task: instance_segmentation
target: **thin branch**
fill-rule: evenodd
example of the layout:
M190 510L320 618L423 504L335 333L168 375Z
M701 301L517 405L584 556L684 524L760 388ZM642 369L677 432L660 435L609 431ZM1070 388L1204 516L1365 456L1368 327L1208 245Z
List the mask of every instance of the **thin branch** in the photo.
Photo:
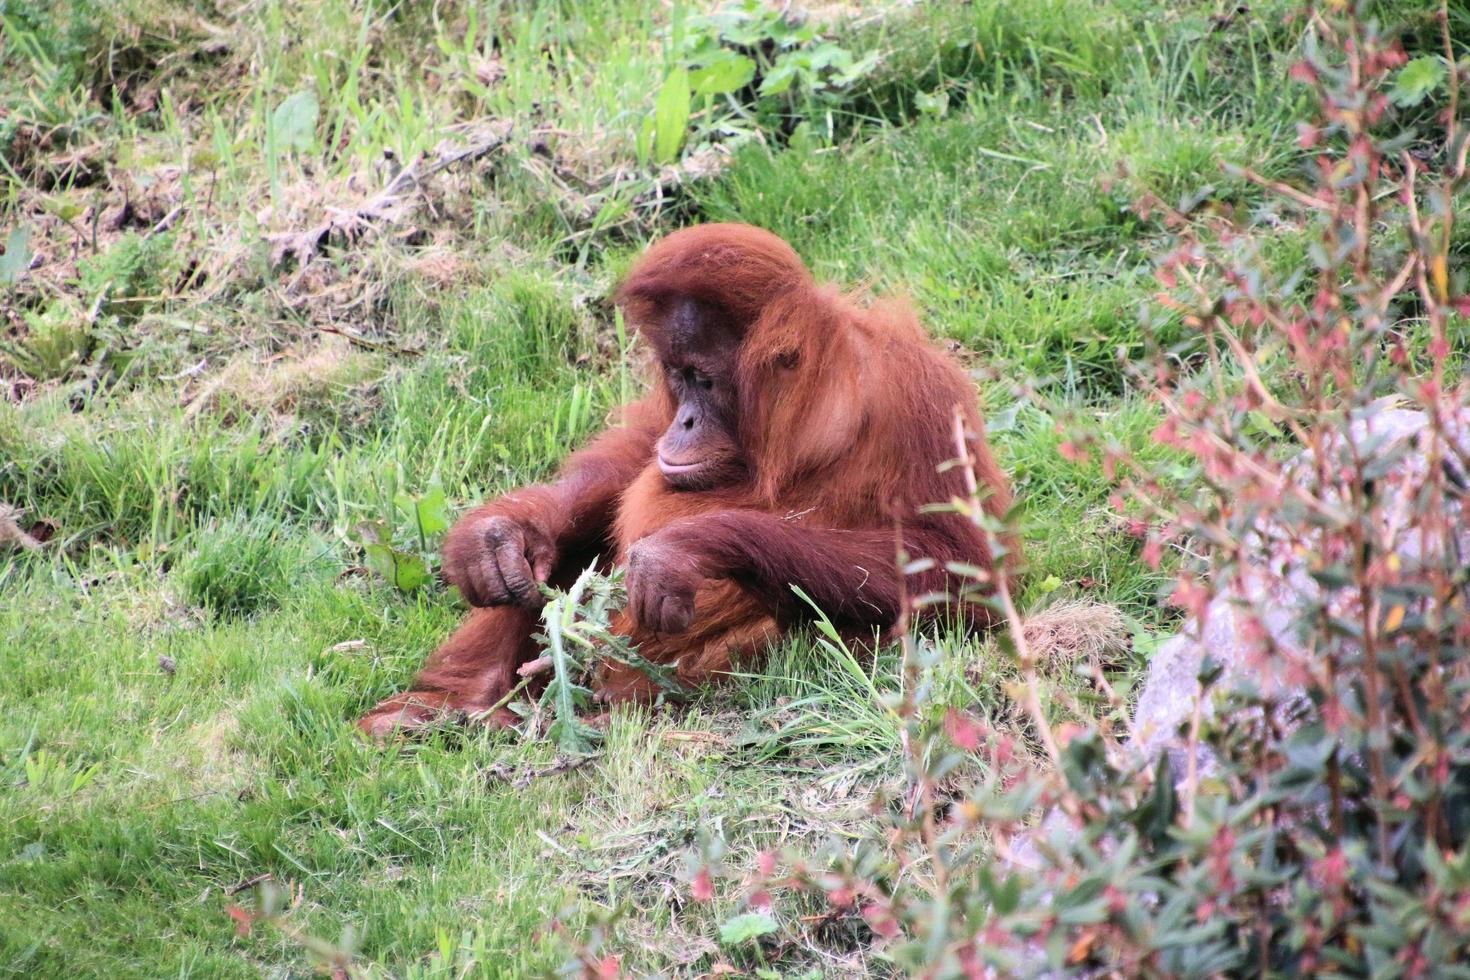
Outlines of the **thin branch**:
M1036 661L1025 635L1024 624L1016 606L1010 587L1010 576L1002 560L994 568L995 596L1000 602L1021 667L1022 703L1052 764L1060 766L1060 753L1039 698L1039 676L1036 669ZM957 408L953 417L953 436L969 499L970 518L979 525L983 511L974 467L975 461L969 450L962 413ZM992 554L1000 542L991 539ZM987 538L994 538L986 528Z
M1262 175L1250 168L1241 168L1238 173L1249 181L1286 197L1307 208L1325 212L1331 212L1333 205L1280 181Z

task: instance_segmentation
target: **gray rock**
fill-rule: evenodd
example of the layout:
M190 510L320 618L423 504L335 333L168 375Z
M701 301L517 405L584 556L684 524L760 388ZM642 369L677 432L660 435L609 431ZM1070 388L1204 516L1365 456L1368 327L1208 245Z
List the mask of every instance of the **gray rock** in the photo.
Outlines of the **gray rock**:
M1251 560L1221 584L1200 618L1192 620L1155 653L1137 702L1133 722L1134 746L1150 758L1169 751L1176 778L1182 778L1187 762L1179 733L1201 701L1200 672L1207 654L1221 670L1211 695L1200 706L1202 719L1213 718L1221 696L1248 686L1288 707L1302 692L1289 678L1321 660L1321 651L1308 652L1300 641L1298 626L1324 601L1334 616L1357 616L1361 610L1355 590L1340 590L1329 596L1309 573L1307 559L1342 547L1343 542L1318 528L1272 524L1255 529L1246 540L1244 552ZM1381 408L1355 420L1349 428L1350 443L1374 458L1404 453L1380 480L1376 491L1382 503L1375 533L1375 552L1398 554L1407 566L1421 557L1421 535L1407 532L1414 488L1425 474L1429 421L1424 412ZM1327 504L1341 503L1342 487L1332 484L1318 488L1311 452L1303 452L1286 467ZM1470 449L1470 410L1463 410L1449 420L1452 456L1445 465L1459 470ZM1470 553L1470 537L1461 523L1457 545L1461 553ZM1209 773L1213 760L1203 755L1195 761L1201 773ZM1335 440L1328 445L1335 456L1341 447Z

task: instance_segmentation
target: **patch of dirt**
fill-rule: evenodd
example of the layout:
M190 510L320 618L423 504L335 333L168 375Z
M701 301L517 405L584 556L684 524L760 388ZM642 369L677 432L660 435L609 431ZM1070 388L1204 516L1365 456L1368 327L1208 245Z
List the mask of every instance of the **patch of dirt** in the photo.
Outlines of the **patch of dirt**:
M150 237L167 231L179 218L183 192L181 167L167 165L148 170L109 169L106 181L90 187L75 187L53 194L33 189L21 192L16 213L19 222L30 228L32 257L28 273L18 282L14 304L10 304L5 316L10 327L20 326L19 310L39 303L46 296L76 294L82 260L107 253L116 242L131 232ZM96 297L79 297L90 303Z

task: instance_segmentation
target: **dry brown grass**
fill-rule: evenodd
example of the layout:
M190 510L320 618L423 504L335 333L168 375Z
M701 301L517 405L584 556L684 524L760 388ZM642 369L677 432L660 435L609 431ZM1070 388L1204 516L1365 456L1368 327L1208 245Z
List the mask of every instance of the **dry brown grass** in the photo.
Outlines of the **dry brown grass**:
M1027 618L1024 624L1025 639L1039 663L1054 666L1082 662L1096 665L1107 663L1117 655L1128 650L1130 639L1127 623L1119 610L1110 604L1085 600L1065 600L1054 604Z
M212 375L204 377L187 399L186 412L191 416L208 413L229 418L266 415L284 419L303 411L330 409L334 403L360 402L379 371L377 356L354 349L347 340L328 335L311 348L298 348L263 358L257 354L238 354Z

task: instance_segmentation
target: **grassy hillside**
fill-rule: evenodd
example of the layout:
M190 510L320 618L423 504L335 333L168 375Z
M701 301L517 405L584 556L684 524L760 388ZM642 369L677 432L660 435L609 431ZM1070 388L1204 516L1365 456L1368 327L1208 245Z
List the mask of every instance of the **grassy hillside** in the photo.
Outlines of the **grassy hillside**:
M1285 77L1298 34L1282 3L1018 0L965 4L814 5L801 29L750 5L742 17L635 2L393 4L336 0L246 4L0 1L0 506L0 969L21 976L297 976L309 967L314 936L350 952L356 969L411 976L519 976L554 968L567 954L547 925L626 907L615 944L630 971L697 975L740 956L718 944L725 907L688 904L684 853L716 828L741 855L766 846L841 847L867 819L868 792L896 778L895 724L873 697L893 684L893 656L853 664L797 637L744 681L672 712L618 714L592 763L560 772L552 745L506 733L446 730L416 744L368 745L349 723L407 679L464 608L442 587L401 592L366 570L357 525L381 519L402 551L433 553L413 532L402 502L444 491L455 508L541 477L643 382L638 352L605 300L620 271L650 238L692 220L745 220L785 235L822 277L912 294L933 332L976 370L994 441L1027 509L1027 611L1083 601L1119 611L1105 663L1125 692L1169 620L1135 540L1108 510L1101 471L1060 457L1053 418L1017 384L1094 413L1118 439L1148 457L1154 410L1131 395L1116 354L1144 343L1139 310L1154 290L1150 254L1168 230L1131 206L1144 191L1199 209L1259 207L1257 192L1219 168L1222 159L1277 177L1295 172L1298 91ZM779 976L884 973L860 924L789 905ZM958 703L1024 732L1004 685L1012 670L991 641L953 636L938 680ZM247 884L267 875L285 891L288 928L237 933L226 907L253 903ZM1052 669L1049 711L1078 712L1081 685L1064 656ZM1286 225L1263 247L1301 253Z

